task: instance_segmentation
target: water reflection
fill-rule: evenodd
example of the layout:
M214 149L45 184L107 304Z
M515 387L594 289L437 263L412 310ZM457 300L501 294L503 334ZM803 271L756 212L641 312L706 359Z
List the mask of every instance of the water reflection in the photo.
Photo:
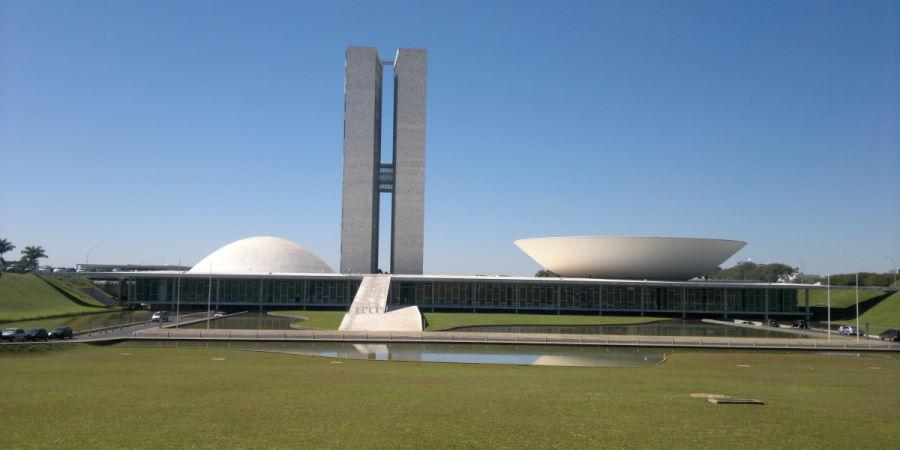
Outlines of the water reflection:
M475 326L455 328L451 331L470 332L523 333L621 335L666 336L717 337L761 337L784 338L796 338L797 336L790 333L782 332L769 328L747 328L708 323L700 321L668 320L642 324L614 325L583 325L561 326L525 325L484 326Z
M261 330L287 330L292 329L291 324L303 320L298 318L282 317L269 315L265 312L249 312L240 314L216 319L209 321L209 329L238 329ZM207 322L204 321L196 323L182 326L182 328L197 329L207 329Z
M662 349L626 347L594 347L538 345L456 344L381 343L377 344L334 342L270 342L248 341L220 341L128 340L112 345L130 347L176 347L199 348L222 348L285 353L336 358L388 361L404 361L493 364L601 367L636 367L663 362L665 355Z
M45 328L50 329L61 326L68 326L72 328L76 331L82 331L113 326L146 321L150 319L152 312L145 310L126 310L115 312L65 317L52 319L43 319L24 321L4 323L2 327L13 327L26 329L35 328Z

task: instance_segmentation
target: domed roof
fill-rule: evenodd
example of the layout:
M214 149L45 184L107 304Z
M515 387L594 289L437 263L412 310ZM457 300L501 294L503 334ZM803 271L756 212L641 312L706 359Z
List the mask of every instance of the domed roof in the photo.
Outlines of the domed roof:
M334 270L316 255L295 243L281 238L260 236L248 238L236 241L222 247L212 253L191 268L187 273L210 273L210 269L214 274L257 274L280 273L334 273Z

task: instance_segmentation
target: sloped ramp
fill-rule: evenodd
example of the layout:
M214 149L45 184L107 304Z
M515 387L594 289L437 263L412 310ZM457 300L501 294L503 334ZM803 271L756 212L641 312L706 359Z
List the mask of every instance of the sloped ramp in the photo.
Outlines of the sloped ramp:
M373 275L364 277L355 297L339 328L340 331L423 331L422 317L419 309L415 306L389 309L387 304L389 295L391 276Z

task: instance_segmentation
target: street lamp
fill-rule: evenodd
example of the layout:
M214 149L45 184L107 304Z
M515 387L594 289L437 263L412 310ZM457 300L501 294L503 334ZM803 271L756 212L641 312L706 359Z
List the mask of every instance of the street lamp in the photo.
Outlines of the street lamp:
M800 275L799 273L800 277L801 284L803 284L804 280L804 274L806 271L806 267L804 263L800 260L798 259L794 259L799 263L798 270L801 270Z
M898 271L897 263L891 258L887 256L883 257L888 260L892 263L892 266L894 274L894 285L898 284L897 283L897 279Z
M87 266L89 263L89 259L91 252L97 248L99 247L95 245L87 251L86 256L85 265Z

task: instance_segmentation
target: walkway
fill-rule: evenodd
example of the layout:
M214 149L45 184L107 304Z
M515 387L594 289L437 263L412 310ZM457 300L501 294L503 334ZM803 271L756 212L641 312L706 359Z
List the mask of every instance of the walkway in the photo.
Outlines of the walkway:
M597 335L583 335L520 333L432 332L378 332L307 330L227 330L161 329L155 328L135 332L134 339L224 340L309 341L391 342L434 343L481 343L490 344L606 346L630 346L696 348L823 350L886 351L900 351L900 346L892 342L808 339L762 338L692 337Z
M344 331L412 331L422 332L423 328L421 313L417 307L413 306L395 309L389 309L387 304L390 290L391 277L387 275L374 275L364 277L349 310L342 320L339 330Z

